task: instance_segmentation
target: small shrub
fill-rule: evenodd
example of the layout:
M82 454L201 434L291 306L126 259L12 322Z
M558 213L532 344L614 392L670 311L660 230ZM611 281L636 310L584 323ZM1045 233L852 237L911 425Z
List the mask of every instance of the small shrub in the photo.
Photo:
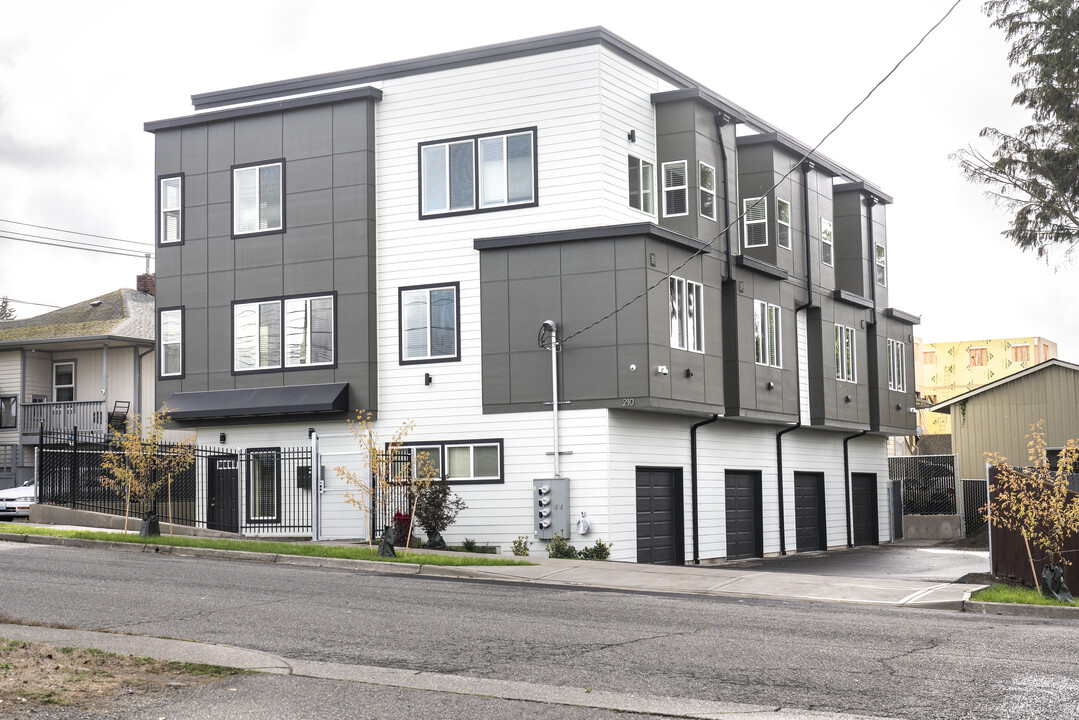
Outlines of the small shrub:
M416 505L415 512L416 520L429 534L433 532L444 533L455 520L460 511L468 507L458 495L452 493L450 484L447 479L442 478L434 481L422 492Z
M548 545L547 551L550 558L571 559L576 559L578 556L576 550L561 533L556 532Z
M601 539L597 539L594 546L585 548L579 551L579 557L586 560L596 560L603 561L609 559L613 543L604 543Z
M411 547L413 538L409 535L412 523L412 518L409 513L395 512L392 519L393 527L395 534L395 540L394 544L402 547L407 546Z
M512 541L512 547L513 555L518 556L529 556L529 549L531 542L527 536L520 536Z
M462 542L462 547L463 551L472 553L479 552L479 548L478 543L473 539L469 538L465 538Z

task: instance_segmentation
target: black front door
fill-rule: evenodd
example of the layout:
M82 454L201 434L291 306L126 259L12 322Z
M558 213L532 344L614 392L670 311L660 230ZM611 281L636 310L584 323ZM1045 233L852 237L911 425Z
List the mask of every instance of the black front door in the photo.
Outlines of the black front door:
M796 540L798 552L826 550L825 531L824 484L824 473L794 472L794 479Z
M761 473L754 471L725 471L726 530L727 560L761 557L763 553Z
M854 546L873 545L878 544L878 520L877 479L876 474L868 473L852 473L851 479L852 487L853 540Z
M637 467L636 472L637 562L642 563L679 565L684 564L682 494L682 469Z
M238 460L236 455L230 455L212 458L208 492L207 527L211 529L239 533L238 492Z

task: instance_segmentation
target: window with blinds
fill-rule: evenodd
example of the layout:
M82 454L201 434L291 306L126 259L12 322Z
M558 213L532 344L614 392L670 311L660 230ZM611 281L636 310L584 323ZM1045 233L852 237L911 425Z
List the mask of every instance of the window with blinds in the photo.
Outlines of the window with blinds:
M278 232L283 230L283 162L271 163L233 168L233 234L238 235L268 232Z
M512 206L532 205L536 203L536 176L535 128L420 144L420 217L506 208Z
M767 198L763 197L743 198L743 213L744 247L748 248L768 246L767 222L768 218L767 207Z
M445 477L450 481L456 483L486 484L503 482L503 439L484 439L478 440L421 441L402 445L397 451L402 461L411 464L407 474L414 478L421 473L430 473Z
M276 522L279 514L279 448L257 448L248 450L247 494L248 520L252 522Z
M181 243L183 238L182 215L182 204L183 176L179 175L160 177L158 198L159 206L159 218L158 237L159 245Z
M429 362L459 360L458 301L459 283L452 284L408 287L399 289L400 355L400 363Z
M663 184L663 196L664 208L663 213L665 217L688 215L688 193L687 160L666 163L662 164Z

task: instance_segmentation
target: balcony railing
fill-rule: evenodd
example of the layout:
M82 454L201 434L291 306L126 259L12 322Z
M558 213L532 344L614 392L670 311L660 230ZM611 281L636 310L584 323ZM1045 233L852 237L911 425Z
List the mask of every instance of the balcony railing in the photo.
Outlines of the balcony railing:
M107 428L107 413L105 401L84 401L82 402L57 402L24 404L19 409L21 415L20 428L22 433L37 433L44 422L45 431L65 431L77 426L80 432L104 433Z

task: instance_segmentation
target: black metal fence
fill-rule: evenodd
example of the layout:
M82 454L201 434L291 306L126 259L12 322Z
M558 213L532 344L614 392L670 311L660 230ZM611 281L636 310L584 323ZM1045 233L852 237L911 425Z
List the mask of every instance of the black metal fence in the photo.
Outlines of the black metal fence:
M372 538L381 536L385 527L393 527L393 516L398 513L410 514L412 510L413 496L408 482L397 482L381 483L372 478L373 506L371 533ZM403 449L398 451L391 460L390 476L395 478L410 477L412 457L410 450Z
M153 509L162 521L250 535L289 535L310 534L312 513L311 449L307 448L263 448L238 450L198 446L193 449L194 460L188 468L167 478L150 477L150 484L158 486L157 493L146 499L130 498L124 487L109 487L106 456L121 454L119 447L108 442L106 438L74 431L59 433L41 433L39 445L39 502L77 509L138 518ZM175 445L161 444L154 451L159 454L174 453Z
M900 481L902 485L903 515L958 515L958 501L956 489L956 468L954 455L937 455L935 456L914 456L889 458L889 476L892 481Z
M986 522L983 512L988 500L988 484L986 480L979 480L965 479L961 481L964 522L965 533L969 535L978 531L985 526Z

